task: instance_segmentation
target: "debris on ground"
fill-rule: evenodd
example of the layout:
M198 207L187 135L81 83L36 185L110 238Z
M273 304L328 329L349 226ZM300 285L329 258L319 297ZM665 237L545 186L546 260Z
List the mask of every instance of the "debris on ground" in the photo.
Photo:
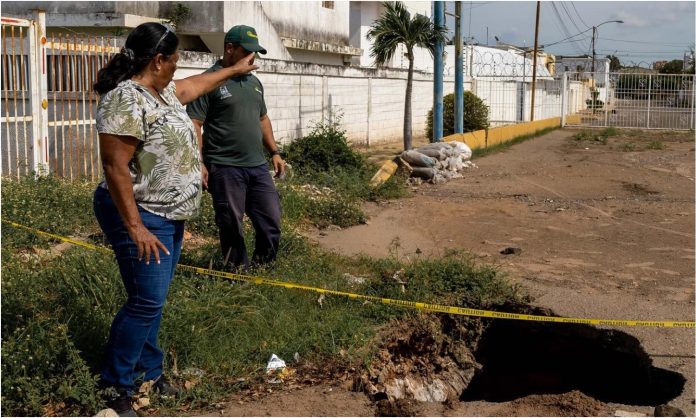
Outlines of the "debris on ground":
M463 142L453 141L451 142L441 142L431 143L413 150L404 151L400 156L402 161L408 163L411 168L411 177L408 181L410 185L415 186L422 184L424 181L436 184L440 184L455 178L459 178L463 177L461 173L464 169L477 167L470 160L472 153L471 149Z
M286 366L286 362L277 356L277 355L273 354L272 355L267 364L266 370L267 372L285 368Z
M383 161L380 168L371 179L370 184L374 189L387 181L400 167L408 173L410 177L407 182L411 186L417 186L425 182L436 184L443 183L451 179L463 177L461 170L478 167L470 161L473 152L464 142L452 141L431 143L415 149L404 151L392 160Z
M380 348L369 368L356 378L353 388L367 393L373 401L387 400L391 401L383 407L388 410L400 406L393 402L402 399L409 399L424 402L444 402L458 400L480 366L469 349L463 341L457 340L451 335L467 335L474 332L476 321L466 327L459 322L430 315L423 315L417 318L400 321L382 332Z
M522 251L521 248L517 247L506 247L500 251L500 254L506 255L510 255L512 254L516 255L521 254Z
M98 412L97 413L94 417L119 417L118 413L114 410L110 408L106 408L108 409L103 409Z
M348 273L344 273L343 276L346 281L351 284L357 285L364 284L367 280L366 278L352 275Z

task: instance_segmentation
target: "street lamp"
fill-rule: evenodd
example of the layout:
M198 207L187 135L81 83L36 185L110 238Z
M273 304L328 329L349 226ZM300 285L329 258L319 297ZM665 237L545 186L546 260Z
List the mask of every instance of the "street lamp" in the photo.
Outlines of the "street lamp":
M596 29L602 25L603 25L607 23L625 23L621 20L610 20L600 23L599 25L593 26L592 45L592 66L591 70L593 74L593 78L594 77L595 69L595 47Z

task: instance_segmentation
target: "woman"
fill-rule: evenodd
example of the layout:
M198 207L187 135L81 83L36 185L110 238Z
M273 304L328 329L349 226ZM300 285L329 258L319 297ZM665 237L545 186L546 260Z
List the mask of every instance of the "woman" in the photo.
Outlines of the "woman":
M181 250L185 220L197 215L201 190L201 160L194 127L183 105L218 87L227 79L245 74L259 67L252 65L253 53L234 66L172 82L178 59L178 38L169 27L156 23L146 23L137 27L129 34L124 47L99 73L94 88L100 95L96 119L102 163L106 180L97 187L94 197L94 211L101 227L113 247L128 298L112 323L101 376L102 386L116 389L107 404L122 416L137 416L130 405L136 379L156 381L153 388L167 395L179 392L162 377L163 354L157 343L162 310Z

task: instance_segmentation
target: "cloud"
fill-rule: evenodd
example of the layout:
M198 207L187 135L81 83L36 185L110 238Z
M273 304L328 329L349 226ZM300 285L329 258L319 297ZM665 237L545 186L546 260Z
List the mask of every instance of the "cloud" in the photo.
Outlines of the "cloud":
M622 20L627 28L628 27L644 28L652 26L655 24L655 20L650 19L641 17L627 11L623 10L621 11L615 12L610 15L610 20Z
M685 15L694 14L694 2L659 2L661 3L650 2L642 3L632 4L630 10L625 6L619 10L614 12L608 16L612 19L623 20L626 27L643 28L653 27L662 24L670 24L683 21Z

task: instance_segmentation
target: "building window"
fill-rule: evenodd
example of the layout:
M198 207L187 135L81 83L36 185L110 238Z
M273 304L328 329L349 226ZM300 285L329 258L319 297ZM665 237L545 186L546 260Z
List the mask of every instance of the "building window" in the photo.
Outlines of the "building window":
M325 8L330 9L334 9L334 1L322 1L322 7Z

